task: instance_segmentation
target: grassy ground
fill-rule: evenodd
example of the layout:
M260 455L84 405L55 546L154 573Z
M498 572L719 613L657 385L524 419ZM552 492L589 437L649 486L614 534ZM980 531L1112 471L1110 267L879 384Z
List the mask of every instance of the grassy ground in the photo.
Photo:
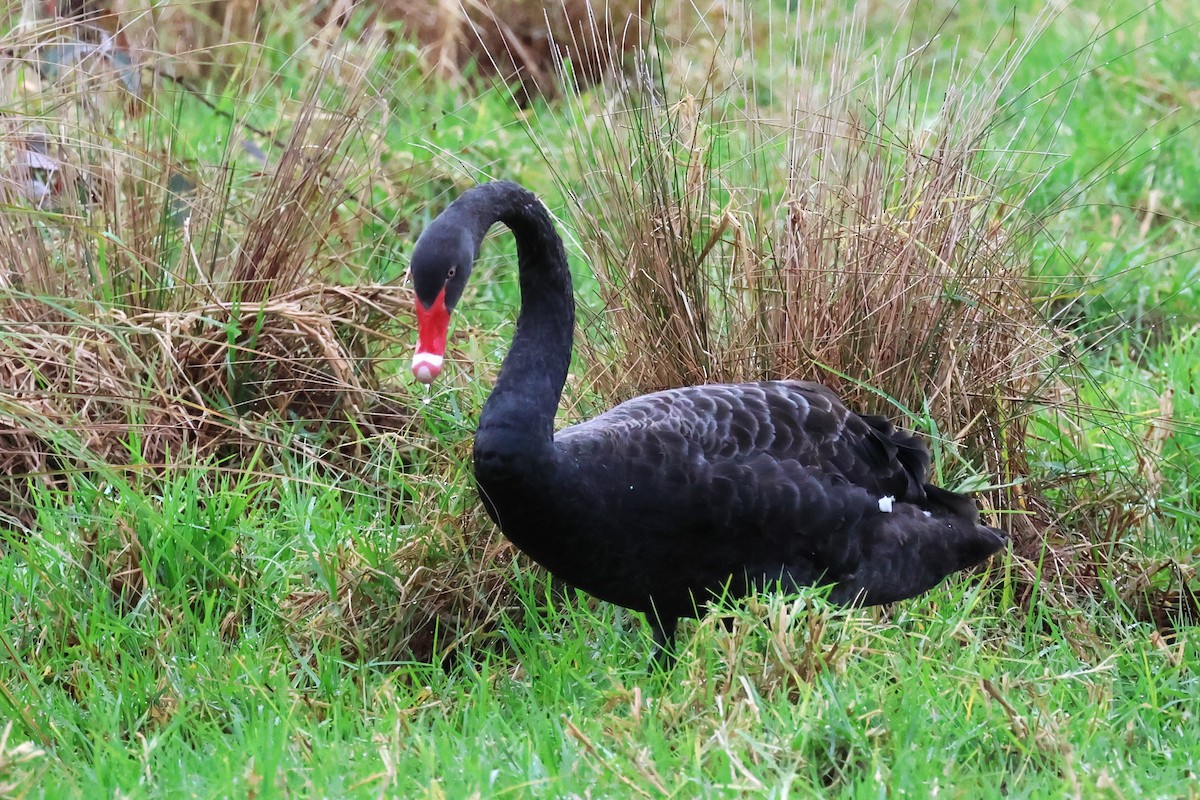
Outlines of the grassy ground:
M506 343L516 290L509 241L493 237L454 342L463 362L429 398L402 377L411 333L401 325L374 349L383 383L413 414L397 431L282 425L239 447L149 461L125 438L126 458L65 464L65 481L32 480L27 507L0 535L0 710L0 797L814 797L833 796L1195 797L1200 795L1200 658L1194 616L1148 622L1138 603L1194 586L1200 531L1200 302L1197 298L1200 71L1189 4L1124 1L1066 9L1027 50L1005 95L1013 110L995 135L1050 167L1025 202L1047 229L1032 241L1034 273L1077 349L1082 418L1040 412L1030 429L1031 478L1047 486L1063 541L1099 565L1095 592L1062 597L1020 578L1032 565L1004 559L987 578L955 578L924 597L884 610L836 611L814 596L759 598L725 609L731 629L712 616L681 630L686 649L670 674L648 674L649 634L639 618L555 586L508 552L476 507L467 459L472 427ZM603 87L577 100L516 109L505 94L425 77L407 48L359 46L370 80L313 81L332 61L301 18L273 19L268 46L252 52L253 67L196 79L217 111L167 83L150 114L127 118L120 103L72 123L121 152L120 141L167 150L192 182L213 193L228 239L250 242L274 211L264 185L307 92L354 112L351 133L337 145L352 169L321 168L329 206L313 200L311 242L298 280L398 283L414 233L460 188L481 177L513 178L538 188L563 223L587 305L601 304L583 258L590 237L566 192L593 184L571 172L581 150L568 133L606 120ZM230 244L156 216L140 240L69 205L33 210L6 195L1 212L34 218L45 241L61 246L46 276L85 269L70 254L121 244L142 255L140 281L93 277L99 300L180 312L209 289L190 272L187 286L168 281L188 264L237 262ZM939 34L913 85L946 81L936 65L956 51L969 61L1018 39L1036 4L924 4L906 12L884 1L867 21L868 39L883 61ZM760 52L758 93L769 100L790 66L760 27L691 46L733 61L738 47ZM605 406L604 381L576 375L567 416ZM77 298L52 298L65 280L20 288L2 282L6 300L43 297L86 318ZM10 81L0 106L11 120L49 115ZM11 427L21 396L1 392L0 421ZM65 426L54 441L83 451L84 429ZM939 450L939 468L954 474L953 454ZM240 321L218 320L240 342ZM3 342L26 341L5 322ZM237 143L258 142L265 160ZM452 647L463 625L476 632Z

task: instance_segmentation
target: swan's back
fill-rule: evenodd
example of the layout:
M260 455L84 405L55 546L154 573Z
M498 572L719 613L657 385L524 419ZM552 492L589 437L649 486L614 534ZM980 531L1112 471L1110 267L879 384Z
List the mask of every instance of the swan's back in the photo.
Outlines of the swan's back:
M910 433L895 429L885 418L859 415L848 410L828 388L816 383L796 381L771 381L757 383L697 386L673 389L636 397L591 420L560 430L554 440L568 452L610 464L615 461L660 462L673 451L687 451L687 459L677 459L676 468L694 468L700 461L710 465L768 460L794 462L882 495L912 502L924 501L929 455L923 443Z

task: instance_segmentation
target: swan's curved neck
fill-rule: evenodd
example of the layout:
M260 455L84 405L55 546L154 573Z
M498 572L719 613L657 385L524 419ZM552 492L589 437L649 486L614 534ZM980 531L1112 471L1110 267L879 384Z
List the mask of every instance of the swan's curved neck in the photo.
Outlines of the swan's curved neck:
M551 452L554 419L568 371L571 356L574 325L574 304L571 279L563 244L545 207L534 195L513 183L498 183L484 186L469 198L478 211L470 215L481 222L480 239L494 222L500 221L510 228L517 242L521 307L512 344L502 365L498 380L484 407L475 444L476 453L491 449L513 456Z

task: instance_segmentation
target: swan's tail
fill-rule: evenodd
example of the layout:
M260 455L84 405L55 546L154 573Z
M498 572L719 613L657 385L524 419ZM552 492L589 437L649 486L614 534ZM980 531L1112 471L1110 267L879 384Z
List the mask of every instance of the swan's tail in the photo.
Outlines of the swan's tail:
M912 504L897 504L891 512L871 515L864 519L863 543L856 568L852 574L842 576L831 593L831 598L836 602L871 605L892 602L912 597L931 589L951 574L978 565L1004 548L1009 540L1003 531L978 523L974 504L966 497L929 486L934 490L939 506L931 512ZM970 505L970 513L942 513L942 508L961 509L960 500Z

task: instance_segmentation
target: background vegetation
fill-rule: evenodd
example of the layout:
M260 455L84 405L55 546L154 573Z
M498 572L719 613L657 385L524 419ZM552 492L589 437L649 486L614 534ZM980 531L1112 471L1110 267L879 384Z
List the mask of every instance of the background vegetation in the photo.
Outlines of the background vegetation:
M1197 796L1197 554L1200 550L1200 231L1200 68L1194 14L1186 0L1041 3L814 3L615 4L590 15L585 3L367 4L234 0L188 4L24 2L0 22L0 664L0 797L527 796ZM886 609L839 611L813 595L754 598L685 628L686 651L670 674L647 674L648 635L639 618L559 587L515 554L476 506L467 459L474 422L507 345L517 295L510 237L494 235L456 321L446 379L428 395L404 370L414 340L403 273L415 234L463 188L490 178L520 180L546 199L568 243L584 318L562 418L572 422L640 391L688 382L782 376L821 378L865 410L886 414L930 437L940 483L979 490L987 512L1017 537L1012 554L915 600Z

